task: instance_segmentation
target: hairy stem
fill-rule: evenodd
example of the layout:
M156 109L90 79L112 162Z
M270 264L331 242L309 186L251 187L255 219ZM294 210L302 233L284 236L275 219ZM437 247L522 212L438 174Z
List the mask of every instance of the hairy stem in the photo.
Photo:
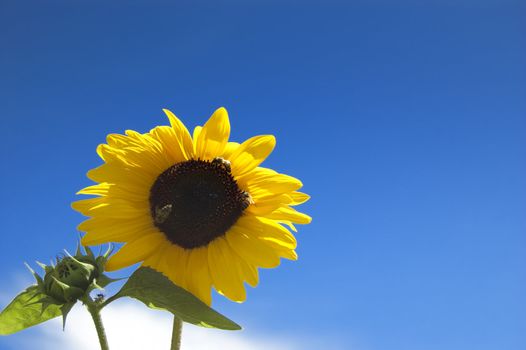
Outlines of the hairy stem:
M88 310L91 315L96 329L100 344L101 350L109 350L109 347L104 327L102 321L100 313L101 307L95 301L89 300L85 303Z
M172 333L172 337L170 350L180 350L181 340L182 324L182 320L178 318L178 317L174 315L173 328Z

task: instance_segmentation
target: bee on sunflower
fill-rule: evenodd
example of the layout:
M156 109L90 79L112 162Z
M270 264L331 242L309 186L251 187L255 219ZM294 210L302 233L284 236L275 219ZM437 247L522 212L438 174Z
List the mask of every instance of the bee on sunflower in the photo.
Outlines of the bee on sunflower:
M255 136L242 143L229 142L230 124L227 111L219 107L202 127L197 126L191 135L183 123L170 111L164 109L171 126L158 126L143 134L129 130L124 134L109 134L106 143L98 146L97 153L105 163L88 172L88 177L98 183L83 189L77 193L96 197L73 202L73 208L89 218L80 224L78 230L85 232L81 243L86 246L114 242L125 243L118 252L109 258L105 270L112 271L138 263L161 272L177 285L189 291L207 304L211 305L211 287L233 301L241 302L246 299L245 282L254 287L258 284L258 268L272 268L280 265L280 258L296 260L296 240L290 230L296 231L294 224L309 224L312 218L292 208L310 199L308 195L298 191L302 186L301 180L260 166L273 150L276 142L273 135Z

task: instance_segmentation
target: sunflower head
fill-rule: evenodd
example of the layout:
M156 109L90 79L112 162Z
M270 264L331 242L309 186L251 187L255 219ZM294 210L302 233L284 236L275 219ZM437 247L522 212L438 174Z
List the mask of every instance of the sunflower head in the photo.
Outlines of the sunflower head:
M73 208L90 218L79 225L79 230L86 232L82 240L83 245L93 245L110 242L124 243L120 250L109 259L106 269L115 270L140 262L163 273L176 284L188 290L207 303L211 302L211 287L234 301L243 301L246 297L244 282L255 287L258 283L258 267L270 268L279 265L281 258L296 260L296 240L289 230L296 231L294 224L310 223L310 217L297 211L293 207L309 199L308 195L297 191L303 186L299 179L259 166L275 148L275 138L271 135L255 136L242 143L230 142L230 123L226 110L220 107L203 126L197 126L191 135L182 122L168 110L164 110L170 122L170 126L159 126L143 134L128 130L124 135L109 134L106 143L98 146L97 151L104 164L88 172L88 177L98 184L82 189L79 193L96 197L73 202Z

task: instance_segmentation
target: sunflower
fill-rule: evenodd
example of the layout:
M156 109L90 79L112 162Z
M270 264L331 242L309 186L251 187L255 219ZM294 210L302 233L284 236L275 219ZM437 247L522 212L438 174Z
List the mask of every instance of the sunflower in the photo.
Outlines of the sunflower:
M105 163L89 171L87 176L98 184L83 189L77 193L96 197L73 202L72 207L89 218L77 227L86 234L82 238L82 245L96 245L111 242L125 243L109 260L106 267L111 272L140 262L162 273L210 306L212 285L220 294L239 303L246 299L245 282L254 287L258 284L258 267L273 268L280 264L280 258L296 260L296 240L289 230L296 231L294 224L306 224L312 221L310 217L291 208L308 200L309 196L298 191L303 184L296 178L259 166L275 148L275 138L271 135L255 136L242 143L229 142L230 124L227 111L219 107L202 127L197 125L192 136L182 122L170 111L164 109L171 126L159 126L143 134L128 129L124 134L109 134L106 143L98 146L97 153Z

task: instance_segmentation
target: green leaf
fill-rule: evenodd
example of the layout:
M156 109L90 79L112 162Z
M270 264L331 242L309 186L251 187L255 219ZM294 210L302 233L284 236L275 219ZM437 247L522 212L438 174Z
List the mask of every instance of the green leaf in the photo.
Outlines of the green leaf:
M59 316L62 314L59 305L48 305L44 306L41 302L35 302L35 300L43 299L45 296L38 291L36 286L31 286L16 296L14 300L0 313L0 335L8 335L38 324Z
M228 330L238 330L242 328L239 325L214 310L195 296L184 289L174 284L166 277L162 274L148 267L141 267L132 274L126 283L119 292L108 300L106 304L118 298L128 296L139 300L152 309L160 309L169 311L184 321L193 324L204 327Z

